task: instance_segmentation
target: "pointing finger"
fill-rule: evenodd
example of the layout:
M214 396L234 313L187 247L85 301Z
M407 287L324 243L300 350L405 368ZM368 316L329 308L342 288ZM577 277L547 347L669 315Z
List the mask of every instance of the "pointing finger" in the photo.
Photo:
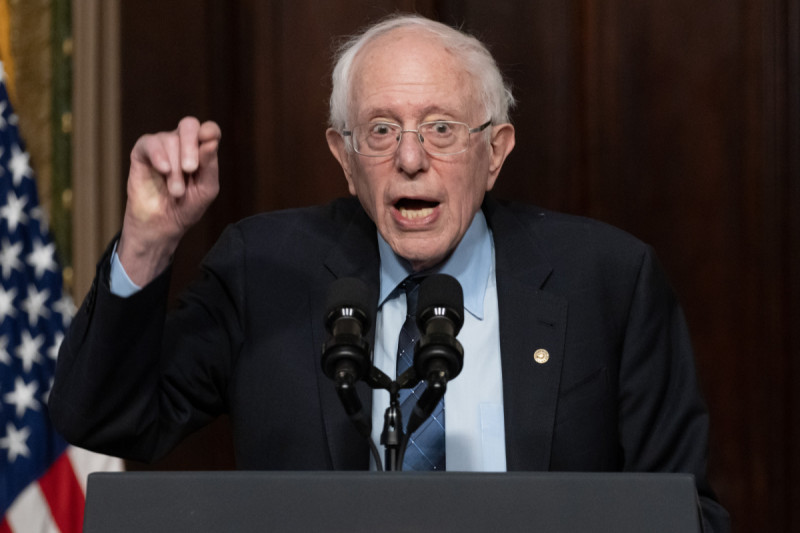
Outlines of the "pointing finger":
M183 165L180 158L184 156L182 149L182 139L173 133L165 133L160 136L160 139L170 160L171 171L166 174L167 189L172 197L179 198L184 195L186 187L186 174L182 169Z
M180 151L180 167L183 172L190 175L196 171L199 163L199 149L200 139L199 135L200 127L199 121L193 117L186 117L180 121L177 130L178 137L180 143L179 147Z

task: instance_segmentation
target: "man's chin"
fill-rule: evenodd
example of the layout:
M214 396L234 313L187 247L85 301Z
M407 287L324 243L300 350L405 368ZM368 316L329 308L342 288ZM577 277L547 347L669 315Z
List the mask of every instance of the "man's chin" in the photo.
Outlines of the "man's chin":
M395 253L409 262L416 273L434 267L443 261L447 257L448 253L443 253L439 250L425 251L413 246L399 246Z

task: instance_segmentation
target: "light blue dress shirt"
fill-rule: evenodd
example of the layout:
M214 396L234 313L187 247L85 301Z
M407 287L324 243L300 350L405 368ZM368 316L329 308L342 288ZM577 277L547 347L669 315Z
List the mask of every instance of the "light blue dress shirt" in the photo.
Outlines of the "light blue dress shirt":
M117 243L115 243L112 255L110 270L110 287L112 294L122 297L128 297L142 289L136 284L130 279L121 262L116 251Z
M457 338L464 348L464 365L461 373L449 383L445 397L446 467L447 471L506 471L502 379L497 298L493 241L483 213L479 210L461 242L450 257L433 271L450 275L458 280L464 292L465 322ZM389 376L396 377L396 356L399 333L406 316L405 292L397 286L413 271L407 261L398 257L379 235L379 249L381 262L379 304L376 320L376 339L373 354L373 364ZM379 444L384 421L384 414L389 402L389 392L376 389L373 393L373 439Z
M435 272L449 274L458 280L464 292L465 322L457 338L464 348L464 365L461 373L448 384L445 401L447 471L506 471L502 379L494 251L493 241L483 213L479 210L466 234L454 252ZM412 271L408 262L396 256L387 243L378 235L381 264L379 305L377 313L373 364L389 376L395 377L398 336L406 315L405 293L397 287ZM141 289L129 279L114 249L109 277L112 293L125 298ZM376 389L373 393L372 437L377 445L383 428L385 411L389 403L389 392ZM378 445L383 458L383 447Z

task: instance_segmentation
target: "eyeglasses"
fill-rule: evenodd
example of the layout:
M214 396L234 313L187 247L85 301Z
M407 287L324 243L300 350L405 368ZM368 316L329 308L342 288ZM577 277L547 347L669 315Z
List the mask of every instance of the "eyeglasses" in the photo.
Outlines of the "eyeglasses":
M480 132L486 129L493 121L490 120L475 128L470 128L468 124L454 121L436 121L420 123L416 130L405 130L398 124L387 122L373 122L356 126L351 130L342 130L342 135L351 139L353 149L359 154L370 157L378 157L391 155L398 149L404 133L415 133L424 150L431 155L442 156L460 154L468 149L471 134Z

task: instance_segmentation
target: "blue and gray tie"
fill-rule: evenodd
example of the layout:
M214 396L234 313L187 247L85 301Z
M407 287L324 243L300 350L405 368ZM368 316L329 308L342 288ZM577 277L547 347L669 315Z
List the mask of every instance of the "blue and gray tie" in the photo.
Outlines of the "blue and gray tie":
M402 466L403 470L423 471L428 470L445 470L446 465L445 454L445 431L444 398L436 407L431 415L410 438ZM397 375L399 376L414 364L414 348L420 336L416 321L417 298L420 280L408 278L399 286L406 291L407 315L399 336L397 359ZM402 389L399 394L399 399L403 420L407 424L413 408L426 387L426 383L423 379L413 389Z

